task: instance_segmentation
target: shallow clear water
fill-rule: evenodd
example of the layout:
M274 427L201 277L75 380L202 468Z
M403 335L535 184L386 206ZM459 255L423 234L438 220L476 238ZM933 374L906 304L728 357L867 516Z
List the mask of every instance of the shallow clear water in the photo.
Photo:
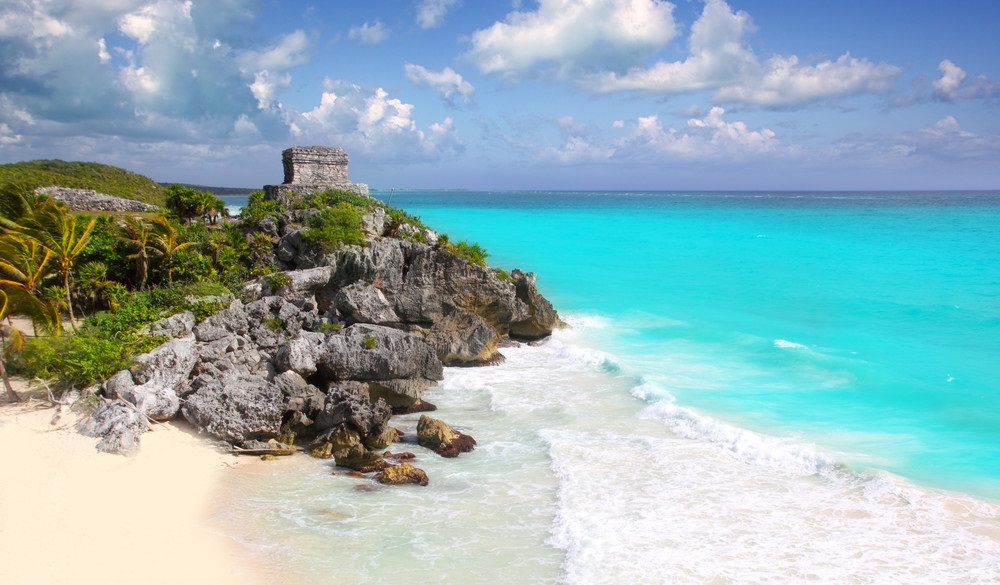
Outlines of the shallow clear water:
M455 239L476 240L490 250L493 265L537 272L540 287L572 325L542 346L507 350L508 363L493 368L447 369L445 381L427 396L442 408L436 416L466 430L480 442L476 451L450 461L409 445L432 480L428 488L371 488L367 481L330 474L330 463L295 458L234 476L226 530L309 582L624 583L779 583L808 581L858 583L993 583L1000 579L1000 329L1000 198L998 194L442 193L395 191L392 201ZM396 426L412 432L417 417L402 417Z

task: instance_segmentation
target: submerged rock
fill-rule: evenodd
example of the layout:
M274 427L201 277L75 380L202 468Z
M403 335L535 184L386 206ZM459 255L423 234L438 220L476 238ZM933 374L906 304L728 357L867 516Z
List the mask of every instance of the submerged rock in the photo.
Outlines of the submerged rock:
M380 483L388 485L396 485L413 484L423 486L428 485L429 481L427 474L422 470L407 463L400 464L387 467L377 474L376 478Z

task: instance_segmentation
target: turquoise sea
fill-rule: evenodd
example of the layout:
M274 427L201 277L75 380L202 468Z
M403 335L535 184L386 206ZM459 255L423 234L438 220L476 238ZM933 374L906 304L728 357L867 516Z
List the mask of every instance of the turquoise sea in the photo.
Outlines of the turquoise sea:
M506 350L508 362L495 368L447 369L444 382L428 394L442 417L479 440L476 452L448 461L417 453L433 481L427 488L358 490L357 480L330 474L330 463L302 459L237 474L223 522L228 533L306 581L328 583L462 582L467 583L1000 583L1000 192L484 192L394 191L391 201L455 240L476 241L489 250L491 265L537 272L539 285L570 325L542 345ZM417 420L403 417L398 426L411 431Z

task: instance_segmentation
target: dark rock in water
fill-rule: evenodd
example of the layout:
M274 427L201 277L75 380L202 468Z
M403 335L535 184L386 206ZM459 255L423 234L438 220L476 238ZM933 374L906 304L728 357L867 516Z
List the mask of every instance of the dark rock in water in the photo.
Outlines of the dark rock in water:
M434 451L440 455L449 458L456 457L461 453L473 450L476 442L473 438L460 432L454 430L445 422L423 415L419 419L417 428L418 444Z
M234 445L233 450L235 454L246 455L260 455L273 457L276 456L286 456L295 454L297 452L296 448L291 445L271 439L267 441L252 440L244 441L242 446L238 447Z
M428 485L429 481L426 473L422 470L413 466L408 463L400 463L402 464L387 467L377 474L376 478L380 483L388 485L395 485L414 484L422 486Z
M437 406L429 402L422 400L418 400L417 402L407 407L399 408L393 408L393 415L415 414L416 413L437 411Z
M393 453L389 451L385 451L382 455L384 459L391 459L395 461L410 461L416 458L415 454L411 452L407 452Z
M96 411L89 417L80 421L77 426L78 432L91 437L101 437L101 441L97 445L97 449L102 452L130 455L135 454L140 446L141 436L148 428L148 423L146 417L135 409L119 401L106 400L101 402Z
M316 438L309 446L309 452L313 457L324 458L333 457L337 465L343 467L363 472L370 472L379 471L387 465L383 458L377 453L369 450L363 445L360 433L346 425L340 425Z
M323 411L317 415L312 430L322 432L310 446L309 452L316 457L334 457L337 465L361 471L377 471L385 465L381 457L369 449L385 449L396 436L395 430L388 426L391 410L386 402L380 399L373 402L365 395L333 387L328 393Z
M185 418L199 430L233 443L239 443L249 439L267 439L276 437L280 431L284 399L281 391L263 377L253 376L240 376L210 382L198 389L196 393L190 395L181 410Z

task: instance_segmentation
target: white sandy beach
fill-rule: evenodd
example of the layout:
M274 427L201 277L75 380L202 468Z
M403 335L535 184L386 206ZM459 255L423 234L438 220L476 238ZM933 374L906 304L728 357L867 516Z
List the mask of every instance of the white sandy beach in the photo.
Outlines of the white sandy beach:
M157 425L143 436L140 454L132 458L96 452L96 440L79 434L72 428L78 417L66 411L57 425L50 424L54 409L42 408L37 401L30 404L0 405L0 445L4 446L2 485L0 489L0 583L12 585L43 583L48 585L140 582L145 584L210 583L217 585L273 582L240 546L213 528L213 507L222 475L238 464L252 463L255 459L239 459L213 447L211 443L173 425Z

